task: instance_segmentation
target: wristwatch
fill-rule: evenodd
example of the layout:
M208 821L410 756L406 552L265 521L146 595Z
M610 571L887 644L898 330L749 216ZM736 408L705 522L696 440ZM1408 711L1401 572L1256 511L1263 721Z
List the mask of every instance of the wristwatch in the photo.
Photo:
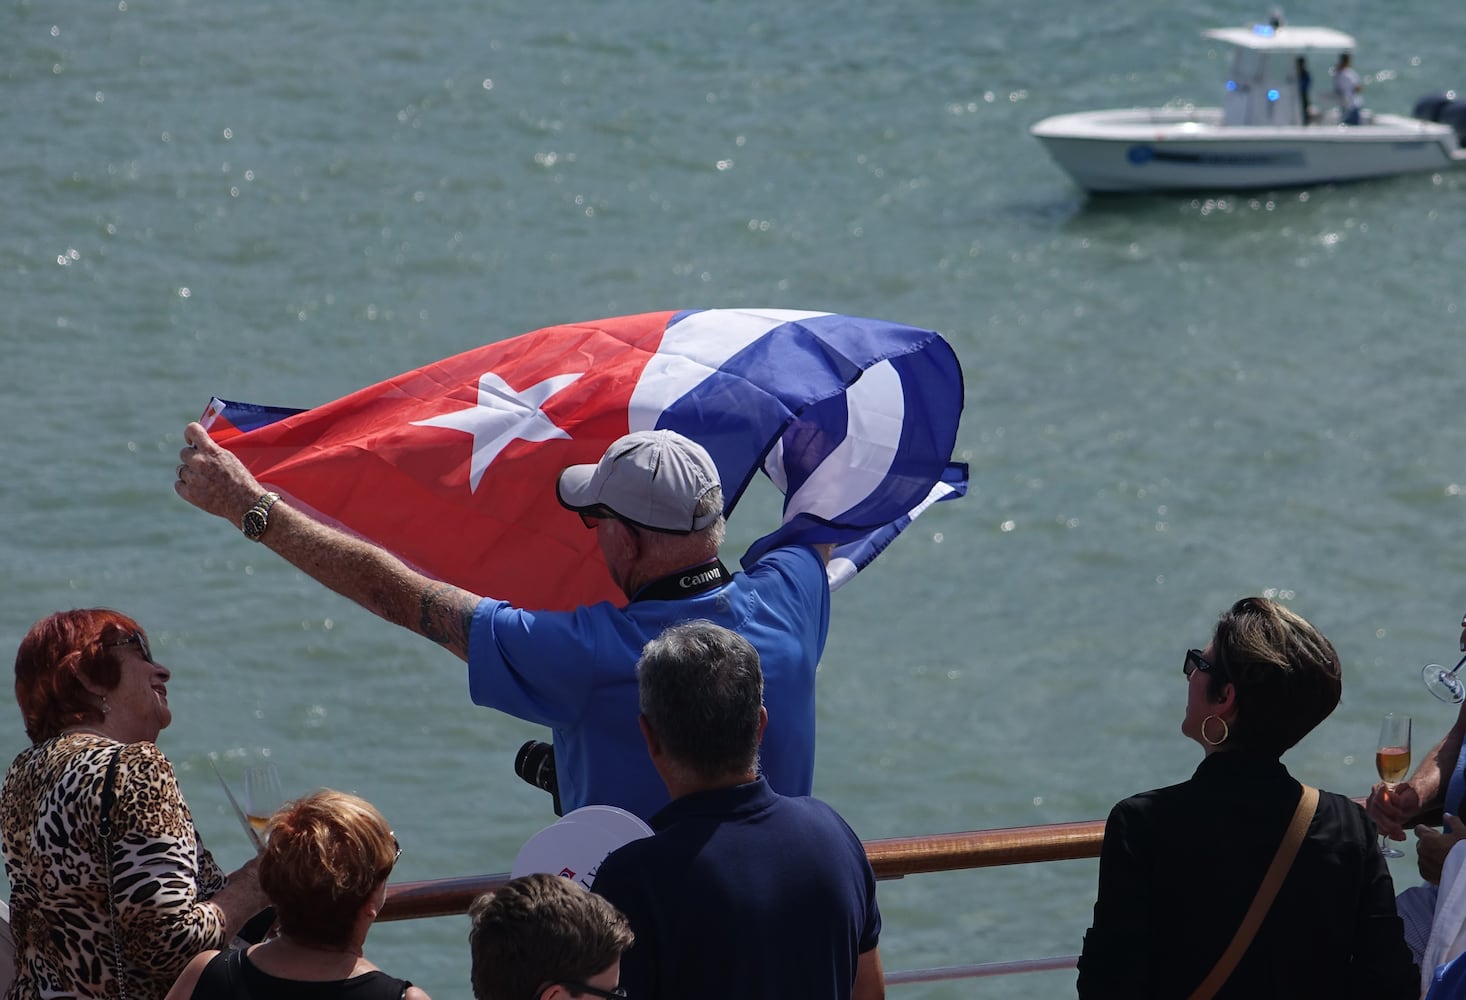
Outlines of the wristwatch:
M258 499L252 507L243 514L240 524L243 534L253 541L260 541L268 526L268 518L269 512L273 506L280 498L278 493L272 492L267 492Z

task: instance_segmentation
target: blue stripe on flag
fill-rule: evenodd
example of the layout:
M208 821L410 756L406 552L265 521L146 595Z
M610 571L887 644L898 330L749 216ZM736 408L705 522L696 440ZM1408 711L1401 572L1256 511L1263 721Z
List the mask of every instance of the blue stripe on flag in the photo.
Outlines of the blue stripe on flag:
M655 425L677 430L707 446L721 472L729 514L760 467L785 495L784 523L777 531L755 543L743 560L745 567L778 544L840 544L832 577L864 567L930 503L966 494L966 466L950 463L963 396L961 368L949 346L936 333L898 324L831 314L799 314L779 324L779 314L711 310L681 314L670 324L663 350L681 351L679 323L713 344L699 363L658 383L662 392L680 384L682 394L667 401ZM730 350L720 355L716 334L726 320Z

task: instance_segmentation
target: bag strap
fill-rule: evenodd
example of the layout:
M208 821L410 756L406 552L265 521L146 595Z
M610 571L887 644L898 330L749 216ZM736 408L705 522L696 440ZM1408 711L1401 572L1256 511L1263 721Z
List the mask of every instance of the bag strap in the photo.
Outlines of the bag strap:
M106 877L109 914L113 949L114 974L119 1000L126 1000L126 992L117 922L117 910L113 888L111 857L112 847L112 821L111 812L116 800L115 786L120 756L123 747L119 745L113 752L106 771L101 799L101 815L99 825Z
M237 948L227 948L224 954L228 981L234 1000L250 1000L252 995L249 991L245 981L243 967L245 949Z
M1319 790L1303 784L1301 796L1287 830L1252 902L1231 942L1209 974L1190 996L1189 1000L1210 1000L1226 981L1247 949L1266 915L1295 857L1312 819L1319 799Z

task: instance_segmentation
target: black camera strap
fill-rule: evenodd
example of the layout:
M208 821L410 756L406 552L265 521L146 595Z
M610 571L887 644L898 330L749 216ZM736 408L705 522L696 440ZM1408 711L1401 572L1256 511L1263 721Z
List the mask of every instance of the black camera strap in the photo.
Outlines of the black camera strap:
M700 594L723 586L732 580L733 574L729 572L719 558L687 568L652 581L640 589L631 602L653 600L676 600Z

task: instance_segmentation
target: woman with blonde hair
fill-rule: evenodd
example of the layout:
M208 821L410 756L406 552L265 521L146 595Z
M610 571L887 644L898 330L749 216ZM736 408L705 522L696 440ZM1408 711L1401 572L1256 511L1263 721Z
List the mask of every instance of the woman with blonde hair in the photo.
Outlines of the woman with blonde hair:
M346 793L324 789L283 807L270 820L259 868L260 883L276 910L279 934L246 950L207 951L193 958L169 993L167 1000L297 997L362 1000L430 1000L424 990L388 975L363 956L364 939L385 901L387 880L401 852L395 837L380 813L367 801Z

